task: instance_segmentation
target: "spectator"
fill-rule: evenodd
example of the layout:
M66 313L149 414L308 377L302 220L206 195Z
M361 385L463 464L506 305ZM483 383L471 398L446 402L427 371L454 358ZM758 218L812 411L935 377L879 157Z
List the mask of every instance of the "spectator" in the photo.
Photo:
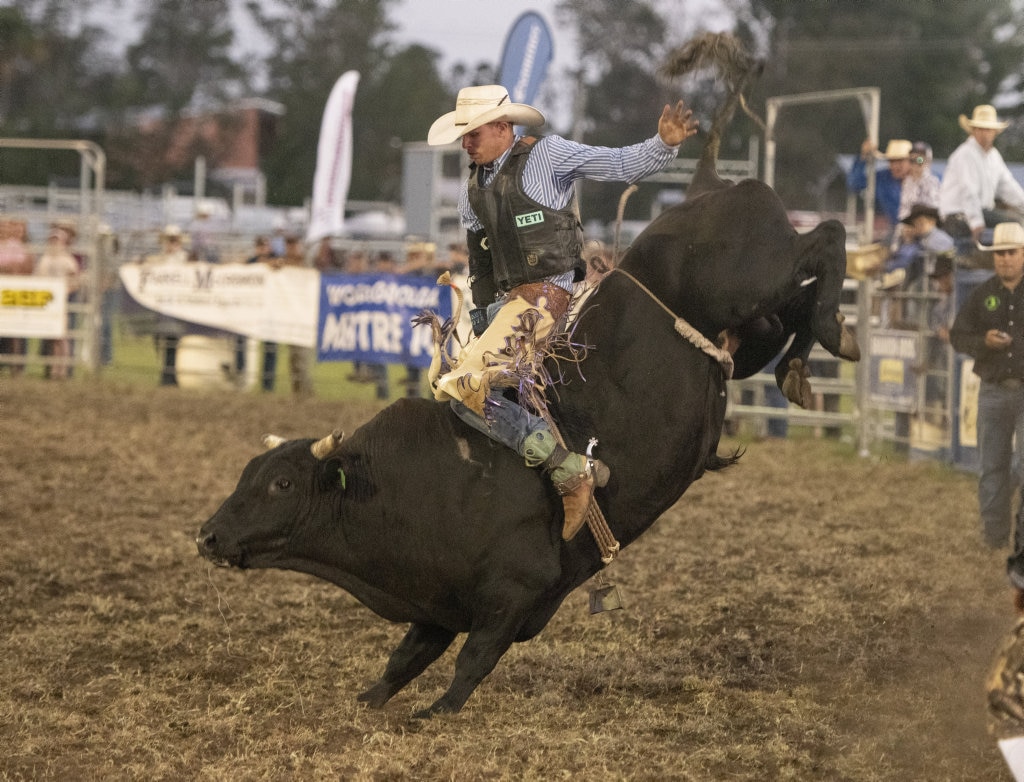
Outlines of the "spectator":
M0 218L0 274L11 275L31 275L34 270L34 261L28 245L27 227L25 221L8 218ZM12 376L20 376L24 370L24 358L26 354L26 340L22 337L12 337L0 336L0 356L10 356L13 360L0 365L9 367Z
M342 271L344 267L344 260L342 254L332 246L332 239L328 235L320 239L318 244L316 253L314 257L314 267L322 273L337 273Z
M175 318L160 313L154 329L154 337L161 360L161 370L159 381L160 386L177 386L176 362L178 344L186 329L185 323ZM160 251L144 258L145 265L181 265L189 262L189 256L183 246L185 237L177 224L167 224L160 234Z
M937 256L933 270L928 274L933 286L933 290L938 296L929 313L929 328L943 345L950 344L950 330L956 314L954 307L955 262L953 253L947 252Z
M101 301L100 336L100 359L102 367L113 364L113 349L114 345L113 328L115 315L121 309L121 290L117 266L117 258L120 248L119 240L108 223L100 223L97 227L97 246L99 253L96 261L99 265L100 273L99 278Z
M262 347L262 362L260 378L261 389L266 392L273 392L275 388L278 346L277 342L264 341ZM275 262L270 239L264 236L257 236L254 241L253 254L246 260L246 264L262 263L270 265ZM239 368L244 370L244 362Z
M936 258L941 254L955 251L955 243L951 236L941 228L942 221L938 209L933 206L921 203L914 205L909 214L901 220L901 224L906 226L905 243L887 260L886 271L890 273L902 271L903 275L891 276L889 284L883 287L891 287L895 284L901 284L906 287L934 270Z
M950 332L950 341L955 349L974 358L973 372L981 378L977 414L977 433L980 461L978 496L983 540L994 549L1006 546L1011 534L1013 497L1021 486L1024 449L1024 348L1024 318L1018 314L1024 311L1024 228L1014 221L995 225L992 245L979 247L994 253L994 275L974 289L960 308ZM1014 556L1020 557L1024 544L1021 511L1018 511L1013 543ZM1020 559L1010 558L1017 568L1009 573L1015 586L1024 589L1024 569L1020 569Z
M270 241L273 255L278 258L283 257L286 251L286 246L287 222L281 217L274 218L273 231Z
M889 140L884 154L879 154L873 142L868 138L862 144L860 154L854 161L847 176L847 187L850 192L861 194L867 186L867 164L875 165L875 159L882 158L888 161L888 170L878 171L875 178L875 209L888 220L889 232L886 243L891 245L900 219L899 213L903 182L910 174L911 168L910 160L912 145L910 141L902 139Z
M438 274L436 263L436 247L435 243L415 240L407 243L405 250L405 261L401 271L406 275L435 278ZM422 368L412 364L406 364L406 375L402 382L405 387L405 397L420 397L422 384Z
M914 205L921 204L939 209L940 179L930 170L933 156L931 145L921 141L917 141L912 144L910 152L910 172L902 181L898 217L902 222L909 216Z
M1000 153L994 146L995 139L1010 123L998 119L995 108L990 105L975 106L971 119L961 114L958 121L969 137L949 156L940 189L940 211L946 225L946 229L954 239L968 239L975 244L979 241L984 229L1008 221L1020 221L1024 206L1024 188L1013 178Z
M34 274L42 277L65 278L67 282L67 293L69 298L78 291L81 283L81 271L79 262L69 250L71 236L68 230L54 225L49 232L45 249L36 262ZM41 355L55 360L45 366L44 375L48 378L63 380L68 378L70 373L71 347L70 337L66 336L61 338L41 340Z
M216 263L220 263L220 253L213 237L212 212L208 204L200 203L196 208L195 217L190 230L191 235L190 260Z
M311 396L313 392L311 373L312 353L311 348L292 344L289 348L289 368L292 392L298 396ZM291 267L310 268L303 243L297 235L290 234L285 237L285 253L283 257L274 259L271 264L274 268Z

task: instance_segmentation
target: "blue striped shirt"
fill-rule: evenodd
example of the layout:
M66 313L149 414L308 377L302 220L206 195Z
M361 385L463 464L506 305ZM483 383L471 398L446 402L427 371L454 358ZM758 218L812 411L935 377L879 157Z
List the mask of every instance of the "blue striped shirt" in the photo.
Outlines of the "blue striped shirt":
M528 157L522 176L524 193L546 207L561 209L568 204L574 193L574 183L581 178L599 181L618 181L632 183L663 169L676 157L679 148L667 146L658 135L638 144L620 148L615 148L583 145L552 134L539 139ZM463 228L479 232L484 227L470 207L467 180L461 186L458 205ZM511 151L511 146L490 166L485 166L484 185L490 184L495 174L506 161ZM518 135L513 144L520 140Z

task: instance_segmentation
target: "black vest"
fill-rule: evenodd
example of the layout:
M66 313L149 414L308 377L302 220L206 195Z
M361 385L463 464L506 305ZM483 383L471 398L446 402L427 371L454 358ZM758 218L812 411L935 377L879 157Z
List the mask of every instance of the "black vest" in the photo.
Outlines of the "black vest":
M521 140L514 146L507 160L488 186L481 186L482 171L474 165L468 181L468 194L470 206L484 227L493 262L494 277L499 289L505 292L524 283L537 281L572 270L576 281L584 278L585 264L581 257L583 234L575 207L575 197L561 210L541 205L523 192L522 173L536 138L529 137Z

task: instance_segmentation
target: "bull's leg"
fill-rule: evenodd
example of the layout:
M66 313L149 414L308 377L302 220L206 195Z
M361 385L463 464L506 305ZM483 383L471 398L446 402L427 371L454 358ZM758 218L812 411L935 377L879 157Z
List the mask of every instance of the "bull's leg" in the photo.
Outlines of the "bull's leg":
M379 708L443 654L455 638L456 633L433 625L413 624L399 645L392 653L382 678L368 690L358 696L358 700L368 703L370 707Z
M501 628L490 628L470 631L464 644L457 657L454 677L447 691L427 709L413 715L418 718L428 718L435 714L458 712L483 679L493 670L502 656L512 644L516 632L505 626Z
M846 270L845 243L845 228L837 220L829 220L822 223L809 233L799 236L797 240L797 264L799 269L809 276L815 276L817 293L811 322L814 334L820 344L834 356L853 361L860 360L860 349L853 335L843 324L843 317L839 310L840 298Z

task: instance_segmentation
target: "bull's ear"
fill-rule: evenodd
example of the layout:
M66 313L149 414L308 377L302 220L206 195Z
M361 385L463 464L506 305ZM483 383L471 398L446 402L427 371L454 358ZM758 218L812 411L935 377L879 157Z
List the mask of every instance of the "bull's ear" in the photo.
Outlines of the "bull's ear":
M348 480L342 460L336 457L324 459L320 473L321 485L324 490L338 490L345 491L347 488Z
M339 453L322 461L319 474L320 486L323 491L343 493L348 500L366 500L375 495L376 489L367 476L365 466L359 457L348 453Z

